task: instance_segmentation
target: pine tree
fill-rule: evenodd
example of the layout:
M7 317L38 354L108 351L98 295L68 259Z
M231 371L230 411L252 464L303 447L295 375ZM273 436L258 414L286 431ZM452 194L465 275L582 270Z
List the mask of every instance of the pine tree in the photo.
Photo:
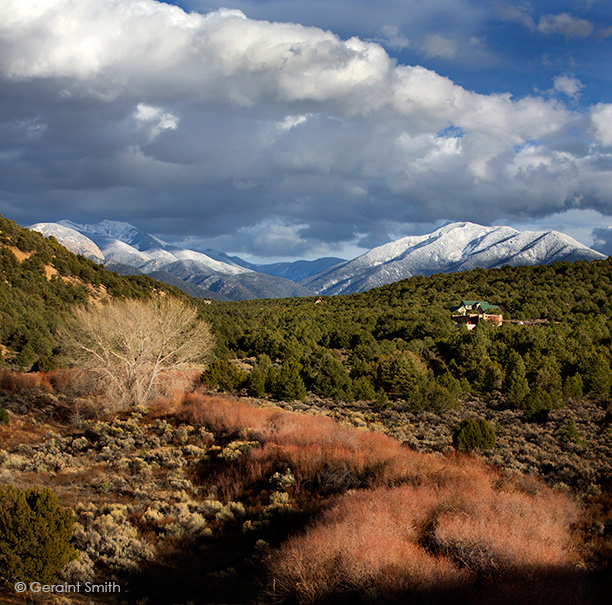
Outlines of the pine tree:
M285 401L304 400L307 393L306 388L300 374L301 364L294 361L286 361L281 368L275 385L273 394L279 399Z

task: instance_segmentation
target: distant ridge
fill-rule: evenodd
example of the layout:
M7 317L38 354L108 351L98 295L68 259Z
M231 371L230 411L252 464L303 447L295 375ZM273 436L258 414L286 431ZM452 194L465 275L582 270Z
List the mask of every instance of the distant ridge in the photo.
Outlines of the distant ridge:
M561 261L596 260L607 258L561 232L518 231L506 226L489 227L467 222L452 223L426 235L405 237L375 248L352 260L332 258L259 265L213 250L202 252L176 247L127 223L106 220L97 224L85 225L65 220L56 223L38 223L31 228L48 236L52 235L70 250L89 257L123 273L145 274L182 288L191 295L227 300L294 297L356 293L414 276L454 272L477 268L493 268L505 265L538 265Z
M314 294L311 290L293 281L259 272L235 262L226 255L215 253L216 257L197 251L174 246L128 223L106 220L96 224L80 224L65 220L55 223L38 223L29 227L47 236L54 236L60 243L73 252L86 256L112 269L117 269L123 274L144 274L178 287L195 296L220 300L240 300L258 298L275 298L309 296Z
M457 222L445 226L429 234L406 237L375 248L353 260L348 261L301 282L305 286L320 294L346 294L364 291L416 275L429 275L442 272L454 272L477 268L493 268L505 265L532 265L549 264L556 261L599 260L607 257L564 234L556 231L542 232L520 231L504 226L488 227L468 222Z

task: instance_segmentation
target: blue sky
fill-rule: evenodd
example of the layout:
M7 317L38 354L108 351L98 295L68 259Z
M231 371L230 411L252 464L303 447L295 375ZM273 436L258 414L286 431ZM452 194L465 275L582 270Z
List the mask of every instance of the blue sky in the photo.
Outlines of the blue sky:
M168 240L198 248L214 248L259 261L336 255L349 258L377 244L460 220L514 226L521 229L559 229L607 253L612 253L612 26L612 7L606 0L541 1L537 2L454 0L247 0L159 2L154 0L4 0L0 6L0 213L23 224L67 218L84 223L107 218L131 222Z
M478 0L430 0L426 2L405 0L337 0L333 2L300 0L246 0L214 2L203 0L171 2L188 10L210 11L223 7L239 8L251 17L259 19L291 21L331 30L343 38L355 36L381 43L388 53L404 64L421 64L465 87L480 93L507 92L522 96L553 89L555 77L564 74L576 76L584 85L578 102L583 107L610 98L612 72L609 68L612 32L612 7L604 0L513 2Z

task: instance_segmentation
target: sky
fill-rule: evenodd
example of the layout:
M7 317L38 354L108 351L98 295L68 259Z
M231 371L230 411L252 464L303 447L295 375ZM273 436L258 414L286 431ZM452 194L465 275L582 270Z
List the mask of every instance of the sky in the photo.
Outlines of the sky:
M610 0L242 0L161 2L154 0L2 0L0 7L0 214L23 225L67 219L88 224L105 219L127 221L175 244L197 249L213 248L257 262L336 256L349 259L375 246L408 235L427 233L449 222L464 221L534 230L558 229L607 254L612 254L612 8Z

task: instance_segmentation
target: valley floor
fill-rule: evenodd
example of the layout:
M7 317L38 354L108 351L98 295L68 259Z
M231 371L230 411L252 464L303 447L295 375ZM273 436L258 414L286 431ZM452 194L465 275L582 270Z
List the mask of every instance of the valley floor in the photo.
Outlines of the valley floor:
M355 602L405 602L382 581L361 593L339 585L335 594L294 592L269 583L269 569L281 573L269 556L289 555L287 537L313 530L312 519L333 517L334 510L347 505L345 493L362 493L364 507L377 507L364 494L406 485L406 469L382 484L367 468L362 475L348 473L307 476L298 453L284 472L277 471L279 458L270 463L262 453L283 448L300 426L295 416L283 416L281 410L299 412L304 431L318 432L312 444L303 442L302 453L326 442L331 434L361 443L355 451L387 447L389 456L404 456L390 441L378 441L363 428L398 439L411 465L417 459L427 480L450 471L452 479L438 481L436 489L442 492L463 475L490 482L497 494L514 493L577 502L579 512L573 526L571 559L577 570L556 578L532 577L536 592L526 599L524 580L499 580L500 593L488 567L476 571L469 558L466 569L480 579L467 590L465 576L453 576L454 590L429 593L411 585L412 602L486 602L597 603L612 585L607 577L612 546L612 409L608 401L574 400L563 410L552 411L545 423L526 422L521 413L475 399L465 400L461 408L441 415L410 412L401 408L378 410L367 404L342 404L311 397L305 402L284 403L248 399L248 405L227 404L228 396L206 393L182 400L166 400L155 407L110 415L99 413L88 402L59 392L48 386L5 381L0 389L0 407L10 411L9 425L0 424L0 482L26 488L34 485L53 488L62 505L73 509L76 519L74 540L82 556L63 573L62 584L118 582L121 594L14 594L10 589L0 593L0 603L146 603ZM476 457L453 458L452 433L459 420L470 417L484 417L496 428L496 447L480 456L502 472L485 470ZM461 557L437 536L439 553L452 551L455 562ZM529 477L540 477L555 490L549 491ZM325 415L338 422L329 426L316 420ZM408 483L415 486L426 480L412 476ZM282 430L282 436L272 439L269 430ZM571 420L575 431L567 431Z

